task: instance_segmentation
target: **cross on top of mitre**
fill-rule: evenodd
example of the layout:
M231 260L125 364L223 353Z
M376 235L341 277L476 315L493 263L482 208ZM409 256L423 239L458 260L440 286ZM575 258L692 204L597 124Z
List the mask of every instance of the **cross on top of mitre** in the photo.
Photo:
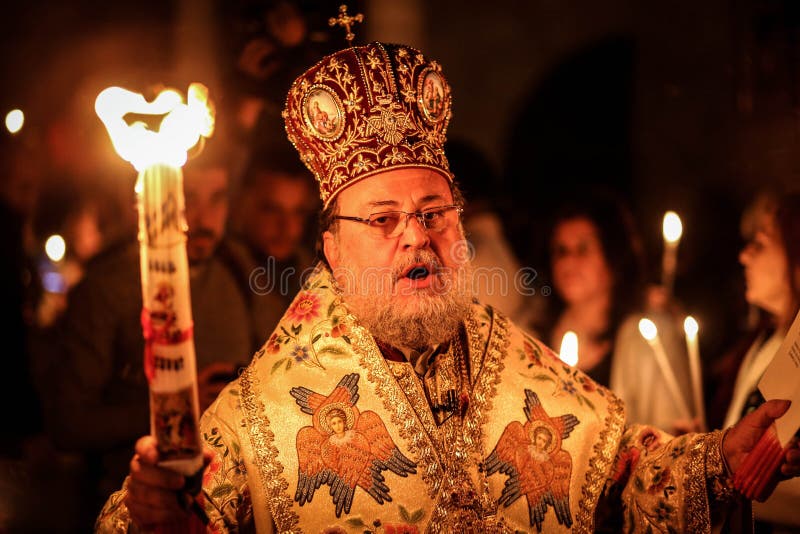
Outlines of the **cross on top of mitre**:
M339 13L337 17L331 17L328 22L331 27L337 25L345 29L346 33L345 38L350 46L355 36L350 27L356 23L361 23L363 20L363 14L359 13L354 16L347 15L347 6L343 4L339 8Z

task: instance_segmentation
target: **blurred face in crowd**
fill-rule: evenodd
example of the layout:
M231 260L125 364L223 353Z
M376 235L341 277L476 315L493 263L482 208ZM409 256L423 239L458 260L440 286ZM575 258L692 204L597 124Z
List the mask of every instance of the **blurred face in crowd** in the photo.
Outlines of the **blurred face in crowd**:
M305 179L285 174L264 172L255 179L254 184L243 193L237 215L240 229L246 240L262 254L273 257L279 261L289 260L296 254L303 238L314 201L315 193Z
M759 213L757 217L753 236L740 253L739 259L744 268L744 272L746 284L746 299L749 303L757 306L774 315L779 316L785 313L791 302L791 289L789 277L789 268L787 254L774 215L770 213Z
M438 230L428 230L414 217L401 217L394 236L386 237L380 229L357 221L339 220L323 234L324 251L347 305L374 336L398 346L417 348L439 343L451 338L469 311L471 299L468 283L469 265L463 250L465 242L457 210L453 209L441 213L443 226ZM394 210L413 212L450 205L454 202L448 181L438 173L425 169L410 168L386 171L357 182L343 190L336 199L338 215L368 219L371 215Z
M569 304L581 303L610 293L612 288L612 275L604 254L597 227L592 221L583 217L562 220L554 229L551 247L552 269L554 286L560 297Z
M87 207L78 212L75 216L70 219L68 223L73 252L79 261L83 262L87 261L101 249L103 240L102 232L100 228L99 217L96 209L92 207Z
M222 238L228 213L228 172L222 168L206 168L204 169L185 169L184 174L184 185L186 208L186 217L188 228L187 253L190 263L196 263L209 259Z

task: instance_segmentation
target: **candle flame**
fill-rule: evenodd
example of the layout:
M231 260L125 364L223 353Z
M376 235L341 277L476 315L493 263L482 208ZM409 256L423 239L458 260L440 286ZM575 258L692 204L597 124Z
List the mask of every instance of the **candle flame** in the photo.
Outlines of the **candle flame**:
M682 235L682 223L680 218L676 212L672 211L668 211L664 214L662 229L663 227L663 235L665 240L670 243L675 243L679 241Z
M578 339L576 333L572 331L566 331L562 339L559 357L565 363L571 366L575 366L578 361Z
M19 132L22 128L24 123L24 113L19 109L15 109L9 112L8 112L5 118L5 124L7 129L11 134L15 134Z
M657 337L658 333L657 327L654 322L646 318L642 318L639 322L638 327L641 334L645 339L649 341L653 341Z
M66 250L66 243L62 236L56 234L50 236L45 243L45 251L49 259L54 262L59 262L64 258Z
M180 168L186 161L187 151L197 144L201 137L210 137L214 129L214 111L208 99L208 89L201 84L194 83L189 86L185 105L180 94L172 89L163 90L152 102L147 102L142 95L119 87L109 87L99 94L95 103L95 111L107 128L116 152L139 171L156 164L165 164ZM165 115L157 132L150 129L143 123L138 121L130 125L123 118L130 113L145 115Z
M691 338L695 338L697 335L699 330L699 326L696 320L691 316L687 316L684 321L684 331L687 337Z

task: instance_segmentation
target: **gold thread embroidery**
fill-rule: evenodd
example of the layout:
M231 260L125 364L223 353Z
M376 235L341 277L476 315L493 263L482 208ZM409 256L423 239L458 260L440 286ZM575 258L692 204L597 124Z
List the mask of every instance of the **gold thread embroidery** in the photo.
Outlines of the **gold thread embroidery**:
M419 167L431 168L452 179L444 151L445 133L451 114L452 98L449 85L435 62L426 63L423 55L400 48L384 47L380 42L360 47L354 47L322 59L293 84L288 93L284 114L287 136L319 183L321 197L326 206L333 195L342 188L373 173L388 168ZM426 101L421 110L416 100L420 95L416 88L416 79L432 74L431 83L436 85L435 100ZM307 107L315 103L307 99L322 87L327 87L331 99L318 99L323 112ZM356 151L364 151L365 157L358 167L352 166L352 160L346 161ZM385 152L386 145L398 147L399 151ZM341 116L337 123L331 118L334 113ZM376 161L376 168L366 162ZM348 170L341 170L346 163ZM383 99L391 99L388 105Z
M612 396L608 409L608 416L603 424L603 428L593 449L594 454L589 461L589 468L585 475L585 481L581 491L581 497L578 508L575 514L575 524L573 528L573 532L589 534L594 531L594 512L606 480L606 476L616 456L617 445L624 429L624 405L620 399Z
M258 381L254 374L253 364L250 364L240 376L242 406L247 420L255 462L258 467L260 478L269 502L273 520L280 532L303 532L298 528L299 516L292 509L292 501L288 493L289 483L282 474L284 469L278 459L278 451L274 444L274 435L270 428L270 423L265 413L265 405L257 398L258 388Z
M711 445L715 437L719 436L719 432L714 432L706 436L696 439L688 451L687 472L684 476L684 485L686 492L686 504L687 532L710 532L710 521L706 480L706 468L707 456L714 447Z
M463 442L464 451L456 451L458 456L466 458L471 456L481 463L485 455L482 433L482 429L486 422L486 413L491 410L491 400L496 394L496 386L499 381L499 375L503 368L502 360L507 351L510 340L508 333L508 322L503 315L495 312L486 342L481 338L475 315L476 305L467 320L467 339L469 350L468 358L471 364L471 373L474 377L467 413L462 424L457 424L457 417L451 417L443 426L443 438L449 443ZM496 515L496 504L489 495L488 484L482 474L478 473L480 480L475 482L463 469L452 467L446 470L442 490L472 486L479 500L483 513L490 509L494 510L491 514L478 518L484 528L490 528L494 532L509 529ZM451 495L440 494L433 510L429 530L432 534L445 533L451 521L450 515L457 512L452 510ZM463 432L463 440L459 440L453 432ZM476 482L482 487L475 487Z
M367 373L367 380L376 385L376 391L382 399L384 407L391 415L391 421L398 429L401 437L407 441L410 454L414 455L424 481L428 487L430 496L435 495L442 476L441 466L434 450L410 404L403 401L405 396L398 392L399 385L394 379L372 336L361 325L353 324L352 346L359 358L359 364Z
M434 444L434 452L438 458L438 451L441 450L442 442L442 437L433 417L423 389L421 381L408 363L396 362L389 362L394 376L400 386L400 390L410 404L420 420L422 425L423 430Z

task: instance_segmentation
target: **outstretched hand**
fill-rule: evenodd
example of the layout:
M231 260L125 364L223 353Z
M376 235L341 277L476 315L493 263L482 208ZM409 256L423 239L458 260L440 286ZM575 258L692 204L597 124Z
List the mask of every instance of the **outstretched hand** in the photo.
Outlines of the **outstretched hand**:
M734 474L739 468L747 455L756 445L761 437L775 421L787 411L791 403L784 400L772 400L766 402L760 407L743 418L729 430L722 444L722 452L728 465ZM796 436L790 443L785 453L779 472L779 478L774 482L800 476L800 449Z

